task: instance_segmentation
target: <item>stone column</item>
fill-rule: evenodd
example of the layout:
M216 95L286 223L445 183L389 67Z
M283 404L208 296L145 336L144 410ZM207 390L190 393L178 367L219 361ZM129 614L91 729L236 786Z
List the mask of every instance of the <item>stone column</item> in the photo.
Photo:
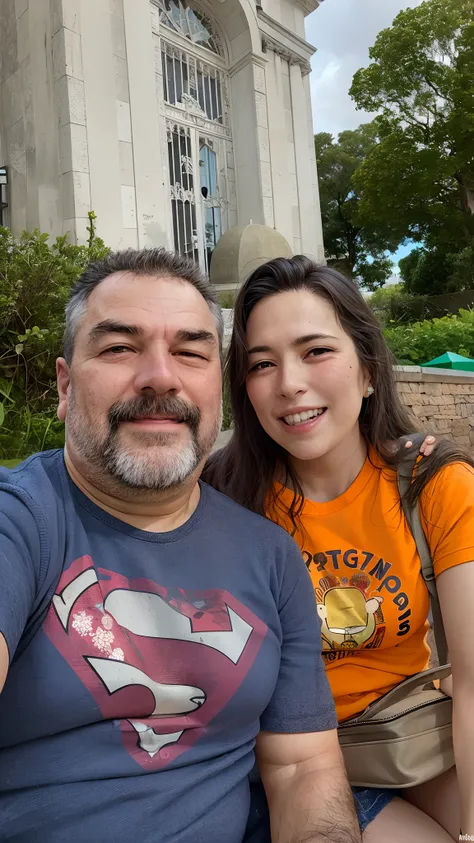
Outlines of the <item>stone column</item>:
M291 112L287 120L286 108L287 103L291 110L291 103L286 102L286 94L283 77L283 64L287 64L276 51L268 51L269 60L266 68L268 103L268 110L270 131L269 135L271 166L275 216L275 227L288 241L293 246L294 236L292 214L292 189L295 178L295 166Z
M134 169L137 213L138 246L169 246L168 218L170 201L166 188L161 153L163 143L164 121L160 120L158 95L162 98L162 89L157 93L156 74L161 80L161 55L155 50L151 8L149 0L123 0L123 4L131 114L131 139L133 146L133 165ZM126 151L126 159L130 159L130 152ZM126 150L121 144L124 155Z
M316 257L319 251L322 238L320 222L318 226L319 206L315 205L311 159L315 154L310 155L308 139L308 119L306 95L302 75L302 70L300 64L290 64L290 86L293 117L296 172L298 195L299 222L301 242L301 252Z
M230 70L231 80L232 130L234 145L237 201L238 207L238 225L245 225L251 222L273 226L273 201L271 183L270 166L268 158L268 125L267 102L262 62L249 53Z
M56 118L59 134L59 173L60 195L59 215L62 233L68 233L73 241L85 242L87 238L88 213L91 207L90 175L83 62L82 57L81 11L80 0L51 0L50 5L52 40L53 70ZM48 120L45 134L51 146L51 124ZM41 174L43 165L37 153L37 168ZM36 122L43 121L43 116L38 114ZM42 223L41 228L46 231L51 230ZM58 152L55 148L56 163L57 167Z

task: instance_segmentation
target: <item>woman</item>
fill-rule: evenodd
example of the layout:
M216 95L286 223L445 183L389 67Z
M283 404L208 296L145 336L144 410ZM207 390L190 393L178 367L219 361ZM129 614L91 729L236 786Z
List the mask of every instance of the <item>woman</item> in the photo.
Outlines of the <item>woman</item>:
M355 284L329 268L318 266L304 257L274 260L256 270L241 289L235 306L234 329L226 364L236 431L230 444L211 459L205 479L241 504L276 521L293 534L301 548L314 585L322 625L323 653L340 721L355 715L405 678L426 668L430 652L425 642L429 601L413 540L402 515L397 488L394 450L387 445L413 430L413 424L398 397L394 381L391 356L378 325ZM474 460L450 443L444 441L420 464L409 494L419 500L424 528L431 549L452 665L456 769L401 796L390 790L358 790L355 794L365 841L439 843L458 838L461 818L463 833L474 835L474 718L470 715L474 688L474 656L468 629L474 595Z

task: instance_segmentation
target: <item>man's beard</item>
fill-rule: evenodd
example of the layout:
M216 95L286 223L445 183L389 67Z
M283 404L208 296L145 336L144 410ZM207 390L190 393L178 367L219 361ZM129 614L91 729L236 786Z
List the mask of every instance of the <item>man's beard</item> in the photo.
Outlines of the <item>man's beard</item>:
M68 436L78 452L93 468L105 473L126 488L141 491L165 491L181 485L194 473L202 460L210 451L219 433L221 422L220 413L207 436L199 437L201 413L197 406L172 396L141 396L126 402L116 402L110 409L108 415L108 434L104 440L91 424L88 428L86 419L78 409L72 391L68 408L67 425ZM188 427L190 440L184 445L178 444L173 433L142 431L138 428L134 434L135 447L123 445L120 441L120 424L153 416L170 418ZM143 450L136 452L141 444Z

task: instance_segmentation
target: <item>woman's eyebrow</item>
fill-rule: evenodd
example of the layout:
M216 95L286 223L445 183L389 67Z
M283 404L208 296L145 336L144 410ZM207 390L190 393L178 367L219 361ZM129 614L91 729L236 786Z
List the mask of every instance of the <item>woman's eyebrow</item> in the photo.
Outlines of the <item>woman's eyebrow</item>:
M309 334L299 337L293 341L292 345L297 346L302 345L315 340L336 340L337 338L333 336L321 333L316 333L312 334ZM260 345L258 346L254 346L248 350L248 354L263 352L267 352L271 351L271 347L267 345Z

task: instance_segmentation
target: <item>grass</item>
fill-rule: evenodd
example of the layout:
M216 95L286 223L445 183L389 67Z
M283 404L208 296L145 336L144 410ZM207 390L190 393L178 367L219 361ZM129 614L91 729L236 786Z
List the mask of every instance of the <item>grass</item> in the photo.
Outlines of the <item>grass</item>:
M2 461L0 459L0 465L1 467L12 468L19 464L22 460L18 459L14 460L10 460Z

